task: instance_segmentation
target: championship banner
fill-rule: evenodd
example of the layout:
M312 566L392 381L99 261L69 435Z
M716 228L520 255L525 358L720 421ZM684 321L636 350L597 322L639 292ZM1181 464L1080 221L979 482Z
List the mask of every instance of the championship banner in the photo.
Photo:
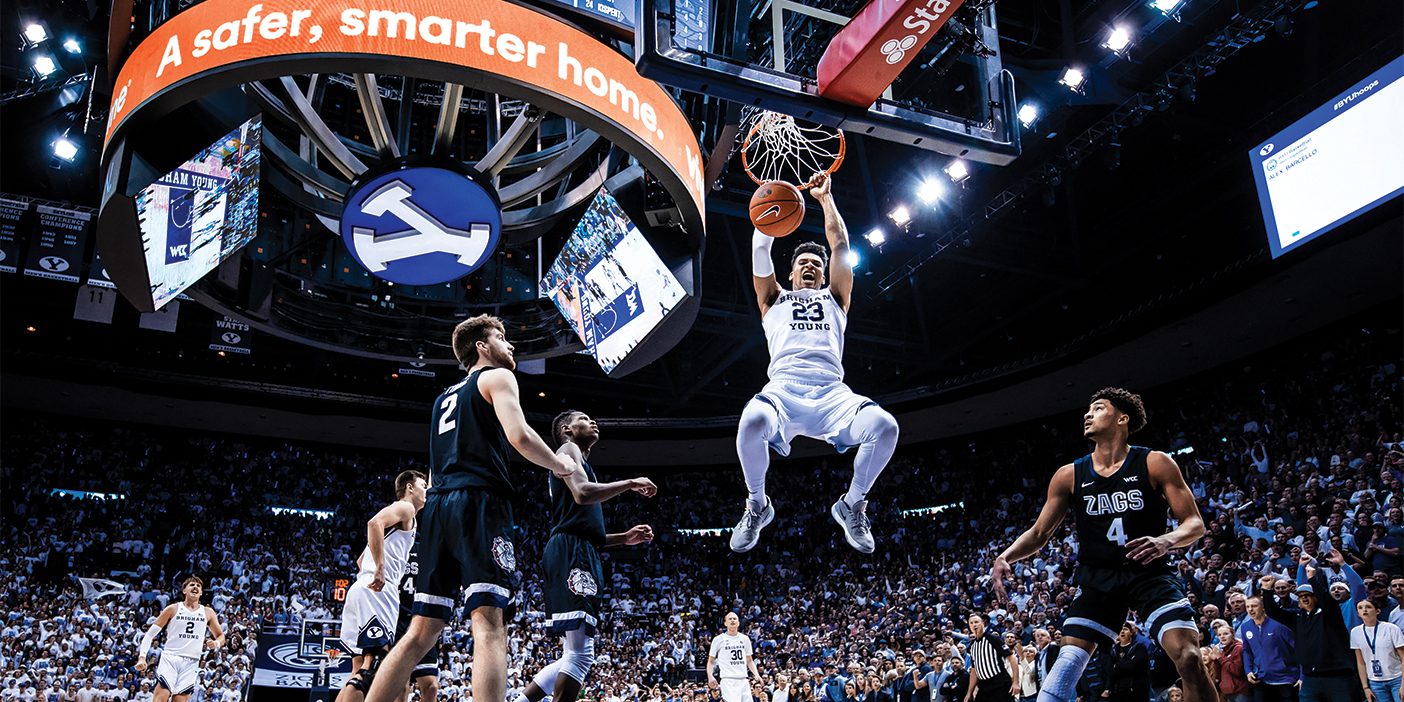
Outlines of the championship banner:
M922 49L952 17L964 0L870 0L834 38L817 65L818 93L825 98L864 108L869 107L909 64L913 62Z
M208 347L210 350L247 355L251 354L251 346L252 328L248 323L238 318L222 314L215 322L212 331L211 342Z
M326 659L323 651L315 650L319 646L310 646L308 650L302 650L298 635L288 634L260 633L258 637L258 648L254 665L253 686L311 689L314 677L318 675ZM326 668L331 690L339 690L351 672L351 655L340 655L334 665L328 664Z
M700 149L691 124L670 95L659 84L639 76L631 60L608 44L563 21L505 0L402 0L386 5L353 0L270 0L251 4L242 0L206 0L184 10L152 31L130 54L116 80L104 142L104 162L111 158L115 136L148 104L159 115L212 90L252 80L312 72L375 70L456 82L522 99L574 119L586 118L586 124L636 156L667 184L682 188L699 217L704 208L705 189Z
M0 197L0 272L11 273L16 273L19 259L19 229L21 221L29 209L29 200Z
M88 234L93 217L93 213L47 205L37 205L38 226L30 242L24 270L24 275L76 283L80 281L79 273L81 265L85 259L89 238Z

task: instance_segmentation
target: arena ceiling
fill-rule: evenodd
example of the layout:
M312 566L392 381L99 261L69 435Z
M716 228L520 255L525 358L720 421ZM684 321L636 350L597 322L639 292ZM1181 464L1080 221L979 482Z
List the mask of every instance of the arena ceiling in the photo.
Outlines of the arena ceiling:
M1108 25L1145 3L1002 1L997 4L1004 64L1017 78L1020 98L1043 106L1041 121L1024 134L1024 154L1008 168L981 167L948 199L878 248L860 240L894 205L911 201L914 186L949 160L932 153L856 137L834 190L862 256L847 339L847 380L857 391L912 409L1054 371L1092 353L1127 342L1271 278L1286 264L1270 260L1246 153L1248 148L1400 52L1403 20L1398 3L1371 3L1368 10L1349 3L1238 3L1189 0L1183 20L1140 39L1127 58L1096 64L1086 97L1069 93L1055 82L1068 56L1093 56ZM263 336L250 358L219 357L208 350L208 328L179 329L173 334L137 328L134 312L107 326L73 321L72 285L2 275L4 372L105 383L137 373L150 388L174 392L215 379L237 393L273 386L314 388L334 403L381 403L386 412L416 413L453 375L447 368L435 378L397 377L398 364L333 353ZM764 383L767 356L750 286L745 209L750 183L733 167L709 198L702 309L689 335L660 361L621 380L606 379L588 356L549 358L544 375L521 378L531 412L546 414L567 405L588 408L598 416L637 419L729 417ZM94 143L74 165L51 169L46 136L74 112L48 96L8 98L25 84L23 60L9 41L3 48L0 191L95 206L99 195ZM1067 149L1129 97L1158 83L1174 66L1222 37L1237 15L1271 5L1292 10L1227 60L1168 93L1069 163ZM38 11L88 47L102 47L108 18L96 3L14 3L0 35L18 37L17 17ZM797 240L822 237L820 221L812 216L800 233L779 244L781 254ZM1000 194L1033 177L1039 185L1001 201ZM1382 224L1377 220L1342 231L1338 241ZM1369 281L1396 298L1399 280ZM1391 205L1378 216L1397 222L1400 208ZM859 2L833 2L825 6L847 12Z

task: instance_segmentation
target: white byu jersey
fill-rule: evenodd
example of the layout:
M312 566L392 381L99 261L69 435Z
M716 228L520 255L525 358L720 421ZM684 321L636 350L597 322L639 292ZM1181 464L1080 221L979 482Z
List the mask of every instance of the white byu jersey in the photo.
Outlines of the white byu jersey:
M844 374L842 360L847 316L828 288L820 289L804 289L783 292L762 318L771 360L767 371L770 379L785 378L815 383L842 382Z
M385 590L392 591L398 590L406 570L409 556L414 544L416 533L415 529L405 530L392 526L384 535L384 553L385 561L384 570ZM374 575L376 566L367 545L359 560L360 566L358 577L368 583Z
M202 604L191 611L181 602L176 604L176 612L166 626L165 633L165 643L162 650L162 656L173 655L197 659L201 657L207 632L207 617L205 608Z
M751 642L748 636L744 634L738 634L734 636L724 633L717 636L713 639L710 649L709 656L715 659L720 669L720 677L724 679L729 678L747 678L748 672L746 657L752 655L753 651Z

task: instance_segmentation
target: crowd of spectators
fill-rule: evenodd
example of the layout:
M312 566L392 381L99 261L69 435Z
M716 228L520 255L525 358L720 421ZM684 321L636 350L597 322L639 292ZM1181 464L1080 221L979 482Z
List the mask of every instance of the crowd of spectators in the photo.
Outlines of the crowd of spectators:
M622 497L604 506L610 532L648 522L661 537L652 545L605 551L606 601L595 665L582 694L601 702L717 702L700 668L726 611L739 613L764 678L753 690L757 702L962 702L969 693L968 613L979 612L1028 666L1019 672L1024 695L1035 696L1075 589L1070 583L1078 548L1068 526L1037 556L1015 565L1008 601L995 601L988 575L992 558L1034 519L1052 471L1087 451L1080 434L1081 406L1062 417L944 442L902 448L869 497L879 553L866 557L846 547L826 508L847 483L848 458L777 463L770 483L815 487L774 494L778 518L749 554L731 553L726 532L745 498L739 469L644 471L661 486L656 499ZM142 631L176 593L178 578L198 573L228 635L227 646L204 657L200 701L237 702L247 693L261 630L340 615L326 588L333 577L352 577L369 515L392 498L392 476L406 468L426 469L422 456L116 426L72 427L70 419L7 419L3 431L3 550L0 563L0 702L138 702L150 696L152 680L131 668ZM1323 604L1336 603L1347 633L1361 622L1354 603L1368 599L1384 621L1399 618L1404 588L1399 339L1353 333L1323 335L1146 396L1151 424L1132 440L1175 455L1207 521L1207 537L1173 558L1200 618L1206 666L1226 695L1247 694L1341 672L1361 691L1350 646L1320 655L1298 634L1290 651L1261 652L1244 628L1279 625L1299 633L1296 589L1315 581ZM520 469L522 598L512 621L509 686L515 690L559 654L559 642L542 631L540 555L548 530L544 473ZM1081 683L1087 700L1176 696L1174 667L1132 621L1117 644L1100 653ZM439 697L452 702L471 700L471 638L462 617L444 636ZM87 596L79 576L121 583L121 593ZM52 493L55 488L120 496L99 499ZM325 520L273 507L326 510ZM1255 601L1271 616L1254 625ZM628 476L598 465L604 479ZM1249 598L1265 585L1270 603Z

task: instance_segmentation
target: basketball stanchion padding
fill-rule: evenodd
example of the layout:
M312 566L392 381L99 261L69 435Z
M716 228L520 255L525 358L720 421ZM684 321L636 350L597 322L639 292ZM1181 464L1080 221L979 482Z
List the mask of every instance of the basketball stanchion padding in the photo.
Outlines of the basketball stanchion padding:
M785 181L769 181L761 184L752 197L749 206L750 218L755 228L763 234L777 238L786 236L794 232L803 220L805 208L800 190L795 186Z

